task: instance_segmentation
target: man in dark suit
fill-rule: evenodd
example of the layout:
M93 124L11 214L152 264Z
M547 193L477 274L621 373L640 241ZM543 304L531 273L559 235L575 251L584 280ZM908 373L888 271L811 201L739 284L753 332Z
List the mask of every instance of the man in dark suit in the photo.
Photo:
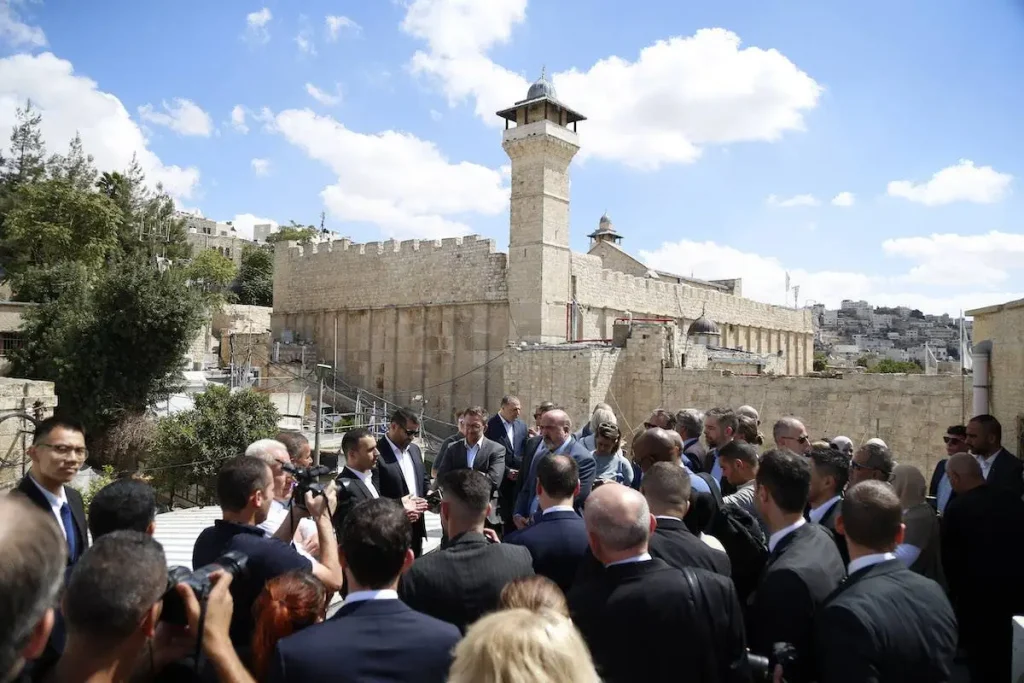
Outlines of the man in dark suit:
M445 438L438 448L437 454L431 464L431 480L437 479L438 473L438 469L446 456L448 448L454 443L464 438L463 410L461 409L455 413L454 418L457 424L457 432Z
M756 478L755 498L762 517L771 533L768 546L769 555L756 590L748 599L747 630L751 652L764 656L770 656L775 642L792 643L799 656L796 666L786 670L786 680L795 683L813 680L813 619L816 611L845 575L845 569L832 536L822 526L807 523L802 514L807 504L811 473L808 458L786 450L773 449L763 454Z
M1011 617L1024 613L1024 590L1019 579L1020 566L1024 559L1024 502L1007 488L995 486L985 481L980 464L975 456L962 452L949 458L947 472L956 495L949 503L943 517L941 543L943 567L959 626L961 645L966 649L973 681L1009 680L1012 642Z
M559 409L553 409L543 414L539 421L543 439L536 447L534 453L530 454L529 468L517 499L514 520L517 528L524 528L537 511L538 507L536 492L536 470L539 459L548 454L565 454L576 460L579 471L580 483L580 491L575 500L574 505L577 511L582 510L585 501L590 492L596 476L596 461L591 453L584 448L580 444L572 435L571 420L565 412Z
M528 427L519 417L521 410L521 403L516 396L507 395L502 398L500 411L488 420L485 434L487 438L500 444L505 448L505 473L499 489L498 506L499 514L506 532L514 530L513 519L516 485L522 464L523 446L528 437Z
M374 467L378 458L377 441L367 429L357 427L346 432L342 440L341 448L345 459L345 465L336 479L338 500L333 519L334 527L340 541L343 524L350 511L360 503L380 497L379 490L378 472Z
M524 546L529 550L532 558L534 571L553 580L563 591L567 593L588 546L585 524L573 507L573 500L579 490L578 466L570 456L556 455L539 462L537 469L538 493L541 513L537 522L523 529L508 534L503 541L507 544Z
M657 525L649 541L649 551L652 557L659 558L671 566L681 569L685 567L698 567L728 577L731 573L730 559L725 552L713 549L690 531L683 521L688 511L691 493L690 475L685 469L669 462L659 462L652 465L645 474L641 489L656 520Z
M523 443L521 454L521 467L515 483L513 505L513 518L515 513L515 507L524 487L524 481L532 466L534 455L541 451L544 437L539 432L539 422L544 413L556 409L552 402L543 402L536 409L534 415L534 427L529 430L526 439ZM512 529L516 528L514 521Z
M943 438L945 445L947 456L937 463L932 474L928 495L935 498L935 508L941 515L954 495L946 471L948 458L958 453L969 451L966 441L966 427L962 425L949 426Z
M501 591L508 582L517 578L534 575L530 553L523 547L492 542L484 534L484 525L490 506L492 484L483 473L467 469L456 469L439 479L439 489L442 495L440 511L441 523L450 539L448 547L419 558L402 577L398 589L400 598L413 609L455 625L462 632L479 617L497 608Z
M711 468L706 449L700 440L704 430L704 412L691 408L678 411L675 417L675 429L683 440L683 459L691 464L691 469L695 472L709 473Z
M379 494L383 497L400 501L413 525L413 536L412 547L417 558L422 552L422 545L427 533L423 514L427 509L426 494L429 488L429 482L420 449L412 440L420 434L418 418L413 412L405 408L397 408L392 415L388 431L377 443L379 454L377 464L379 483Z
M841 509L842 493L846 487L849 474L849 458L841 452L833 448L814 447L809 454L811 469L807 520L825 527L832 534L844 565L849 564L849 554L843 534L837 529L837 520Z
M731 682L748 681L741 610L734 586L729 578L697 568L676 569L648 554L648 541L657 523L641 493L617 483L606 483L596 489L588 500L584 514L590 548L595 558L605 568L596 576L575 582L567 598L572 618L588 645L602 680L611 683L642 681L652 683L686 680Z
M890 486L878 481L866 481L851 487L842 502L838 524L850 549L849 577L827 598L816 622L818 680L822 683L862 683L866 681L899 681L903 683L939 683L949 681L957 643L957 627L953 611L941 587L932 580L910 571L895 555L895 547L903 541L904 528L900 501Z
M997 419L990 415L978 415L971 419L966 427L966 441L971 453L978 459L985 480L990 486L1006 489L1020 498L1024 494L1024 464L1014 455L1001 446L1002 433L1001 425Z
M486 416L482 408L474 408L465 409L462 417L465 437L461 440L456 441L448 448L444 460L438 467L437 476L439 481L447 473L456 469L472 469L486 475L492 484L492 503L487 522L494 527L501 523L497 511L499 487L504 479L505 467L505 450L500 444L483 436Z
M399 599L396 590L400 575L415 563L411 548L412 528L401 506L384 498L367 502L352 509L342 533L341 550L347 583L352 589L338 613L326 622L312 626L279 641L271 665L269 680L273 683L302 683L319 680L359 683L372 680L434 682L440 683L446 680L454 646L460 638L460 632L451 625L413 610Z

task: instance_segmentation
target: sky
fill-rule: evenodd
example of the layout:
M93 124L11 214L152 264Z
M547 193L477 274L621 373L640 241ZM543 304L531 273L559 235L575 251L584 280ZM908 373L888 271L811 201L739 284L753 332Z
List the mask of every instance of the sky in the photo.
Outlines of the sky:
M125 169L135 153L152 183L160 182L182 209L233 222L246 235L259 222L318 224L358 242L480 234L507 248L509 171L496 112L515 103L544 68L561 101L589 118L578 126L581 148L572 165L571 242L575 251L587 251L589 234L606 211L624 238L622 246L654 268L707 279L742 278L744 296L771 303L837 305L845 298L946 314L1024 297L1024 140L1019 119L1024 103L1019 74L1024 55L1024 3L1013 0L830 3L817 0L755 0L622 3L616 0L146 0L0 0L0 131L11 128L17 107L30 98L44 115L43 132L51 151L61 151L77 130L101 170Z

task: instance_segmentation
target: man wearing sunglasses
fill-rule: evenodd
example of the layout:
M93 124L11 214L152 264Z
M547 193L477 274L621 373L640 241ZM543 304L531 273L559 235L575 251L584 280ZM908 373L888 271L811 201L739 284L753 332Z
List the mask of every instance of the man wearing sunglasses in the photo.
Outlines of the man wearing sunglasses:
M864 443L855 453L850 463L850 470L849 485L852 486L862 481L875 480L886 482L891 480L895 462L891 452L886 445L878 439L871 439Z
M426 526L423 515L428 506L425 496L429 487L428 473L425 469L420 448L412 440L421 433L417 415L406 408L397 408L392 414L388 432L376 443L379 454L377 465L379 476L379 493L381 497L390 498L400 501L413 525L412 548L416 557L421 555L423 541L426 537Z
M936 465L930 482L929 495L936 499L936 509L940 514L944 512L947 505L954 495L946 470L947 463L949 458L959 453L965 453L969 450L966 441L966 427L962 425L953 425L948 428L943 438L947 457L939 461Z
M807 455L813 450L805 427L801 421L794 417L783 417L776 422L773 428L773 438L777 447L787 449L800 455Z

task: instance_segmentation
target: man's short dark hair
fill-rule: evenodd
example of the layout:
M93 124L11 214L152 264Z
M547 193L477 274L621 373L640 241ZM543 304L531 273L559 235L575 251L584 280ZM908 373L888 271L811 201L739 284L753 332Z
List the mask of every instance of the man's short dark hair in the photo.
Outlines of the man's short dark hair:
M250 456L239 456L224 462L218 474L216 487L219 504L224 509L234 512L240 511L245 508L252 493L265 488L270 484L272 477L270 467L262 459Z
M876 442L868 442L861 446L858 450L866 453L867 457L866 461L864 465L881 473L888 477L891 475L895 467L895 462L890 450L887 446Z
M309 441L301 432L293 431L282 431L273 438L286 446L290 459L294 462L298 458L303 449L309 446Z
M464 410L462 414L462 418L476 417L480 419L481 421L486 422L488 418L486 411L481 407L469 407Z
M750 443L735 441L731 441L719 449L718 454L719 458L724 458L728 460L743 462L751 468L755 468L758 464L759 459L757 449Z
M402 427L404 427L410 423L419 424L419 419L418 415L408 408L404 407L397 407L392 413L390 419L390 424L397 424Z
M56 607L56 600L63 582L67 561L67 545L50 512L41 510L20 494L0 495L0 553L4 559L0 563L0 680L7 680L18 673L15 666L33 631L49 609Z
M808 501L811 471L808 459L785 449L772 449L762 454L756 478L757 486L766 488L779 508L785 513L803 512Z
M360 440L368 436L373 436L366 428L356 427L347 431L343 436L341 445L342 453L346 455L352 451L355 450Z
M161 545L148 535L134 531L114 531L100 538L80 558L70 576L64 598L64 616L70 631L83 634L90 640L113 644L123 641L136 630L145 614L160 598L167 588L168 576L165 556Z
M85 429L81 422L70 418L58 415L54 415L39 422L35 427L33 435L33 445L37 444L46 437L54 430L58 428L63 428L70 431L78 432L85 435Z
M148 483L130 478L125 478L113 482L104 487L93 497L88 510L88 524L93 540L113 531L131 530L145 533L154 520L156 512L156 499L154 490Z
M376 498L356 505L346 516L340 531L340 548L344 552L346 565L360 585L368 589L380 589L392 583L399 575L412 541L412 527L401 505L392 499Z
M519 402L518 397L514 395L506 395L502 397L500 405L503 407L509 404L514 401Z
M573 497L579 482L578 465L573 458L563 455L550 455L542 458L537 467L537 477L543 490L550 496L557 499L564 499Z
M721 430L730 429L735 434L738 428L738 416L734 411L728 408L719 407L708 410L705 414L705 423L708 418L714 419Z
M484 516L491 500L491 481L487 476L480 472L468 469L458 469L449 472L440 477L438 486L442 493L443 499L455 503L468 514L472 516Z
M812 462L814 468L823 475L833 477L835 484L834 493L838 495L844 490L849 479L850 459L842 452L831 447L826 447L815 446L808 455Z
M697 438L703 433L704 419L704 414L699 410L690 408L678 411L675 416L677 429L683 429L689 438Z
M663 428L667 430L675 428L676 418L674 414L662 408L657 408L652 411L652 417L664 418L665 424Z
M891 551L895 545L902 521L902 508L899 497L888 484L875 480L866 480L849 488L842 502L841 512L846 536L857 544L878 552Z
M691 479L690 474L676 463L664 462L657 462L652 465L643 476L641 483L641 490L655 508L668 508L677 509L689 503L691 496Z
M947 435L959 437L963 439L966 438L966 427L963 425L953 425L948 427L946 431Z
M1002 433L1001 424L998 419L991 415L987 414L974 416L969 422L979 424L985 432L994 436L996 440L1001 442L1002 438Z
M535 414L543 414L549 411L556 409L556 404L550 401L544 401L538 405L537 409Z

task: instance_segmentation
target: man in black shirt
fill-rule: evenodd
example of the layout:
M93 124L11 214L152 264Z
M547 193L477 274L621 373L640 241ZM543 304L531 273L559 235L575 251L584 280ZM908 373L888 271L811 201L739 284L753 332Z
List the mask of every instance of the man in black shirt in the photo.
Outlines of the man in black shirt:
M323 496L306 495L306 509L317 525L321 555L321 562L312 561L300 555L288 541L293 536L295 526L303 512L294 505L274 536L268 538L258 526L266 517L274 497L274 483L270 467L257 457L240 456L225 463L218 475L217 492L224 518L202 532L196 542L193 553L193 567L198 568L214 562L227 551L239 551L248 557L247 571L232 582L231 591L234 602L231 631L231 640L237 649L244 651L249 647L253 629L252 606L267 581L291 570L311 571L331 591L340 590L342 583L342 573L338 557L337 541L328 510L336 508L336 490L332 484Z

